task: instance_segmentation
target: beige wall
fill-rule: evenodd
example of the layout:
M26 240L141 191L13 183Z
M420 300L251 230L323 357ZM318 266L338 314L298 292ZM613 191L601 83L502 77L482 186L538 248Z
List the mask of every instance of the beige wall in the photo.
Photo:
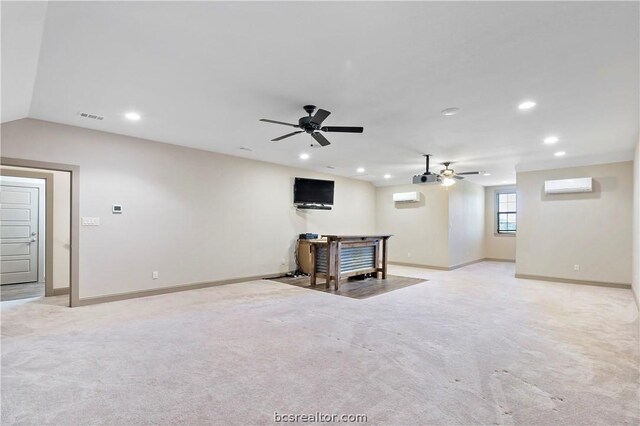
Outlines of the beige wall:
M518 225L516 255L516 273L556 278L627 284L631 283L632 219L632 192L633 172L632 161L608 164L529 172L517 173L518 209ZM594 192L588 193L544 195L544 180L594 177ZM580 270L574 271L574 264L579 264Z
M69 172L53 171L54 177L53 181L54 189L54 203L53 260L54 264L53 275L53 289L68 288L70 284L70 227L71 185Z
M482 186L465 181L460 181L448 188L449 202L449 243L448 247L449 255L449 267L453 267L484 258L484 221L485 201L484 190Z
M621 283L631 283L631 209L633 169L632 162L522 173L518 174L519 212L518 237L494 240L493 188L484 189L468 182L459 182L448 190L440 185L409 185L375 188L368 183L176 146L24 118L2 126L2 156L80 165L80 216L101 217L100 227L80 227L80 298L86 298L193 283L283 272L295 268L293 254L296 235L303 232L330 233L392 233L389 260L444 268L486 257L509 259L517 239L517 274ZM336 205L332 211L298 211L292 207L292 183L295 176L336 179ZM595 182L595 193L547 196L543 194L544 180L593 175ZM393 192L419 191L422 197L420 203L393 203ZM638 237L638 209L636 201L634 237L636 242L634 278L637 287ZM111 205L124 204L123 215L112 215ZM68 284L68 275L56 280L56 288ZM68 241L60 240L57 245L68 253ZM161 274L157 281L150 277L155 269ZM636 167L636 199L640 186ZM573 264L580 264L580 271L573 271Z
M30 119L24 119L2 125L2 156L80 165L80 216L100 217L101 226L80 228L80 298L95 297L178 285L284 272L295 268L294 243L298 233L371 233L375 230L373 215L375 195L374 187L366 182L312 173L307 171L144 140ZM333 211L297 211L292 205L292 189L294 176L315 177L336 180L335 205ZM112 204L123 204L123 215L111 214ZM152 281L152 273L159 270L159 279Z
M376 188L376 197L375 220L377 233L389 233L394 235L389 241L389 260L393 262L409 263L446 268L449 264L448 259L448 194L445 188L440 185L411 185L380 187ZM392 197L393 193L400 192L415 192L420 192L421 201L417 203L394 203Z
M638 306L640 309L640 137L635 149L634 162L634 177L633 181L634 191L633 220L633 276L632 281L633 289Z
M504 185L500 186L485 187L485 225L484 254L485 258L504 260L515 261L516 255L516 236L512 234L497 234L497 227L496 194L501 191L517 190L515 185Z
M376 232L393 234L389 246L389 260L393 262L406 263L443 268L451 267L483 258L484 210L484 192L481 186L462 181L448 189L440 185L402 185L376 188ZM393 193L419 191L421 199L419 203L394 203L392 199Z

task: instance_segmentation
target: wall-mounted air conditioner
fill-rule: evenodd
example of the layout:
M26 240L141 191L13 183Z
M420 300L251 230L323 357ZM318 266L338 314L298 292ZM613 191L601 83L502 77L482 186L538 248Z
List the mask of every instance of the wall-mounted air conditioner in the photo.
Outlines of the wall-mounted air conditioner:
M592 192L593 189L592 184L592 180L591 176L586 178L577 178L545 181L545 193L548 194L574 193L581 192Z
M416 202L420 201L420 196L419 192L405 192L403 193L394 193L393 196L393 201L396 202Z

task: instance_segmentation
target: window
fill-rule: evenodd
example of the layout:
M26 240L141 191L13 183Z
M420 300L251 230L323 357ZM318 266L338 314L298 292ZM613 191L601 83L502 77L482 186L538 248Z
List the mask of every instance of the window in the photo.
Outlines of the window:
M510 192L506 193L496 193L497 213L497 232L501 234L503 233L508 234L515 234L517 227L516 213L517 199L517 194L514 192Z

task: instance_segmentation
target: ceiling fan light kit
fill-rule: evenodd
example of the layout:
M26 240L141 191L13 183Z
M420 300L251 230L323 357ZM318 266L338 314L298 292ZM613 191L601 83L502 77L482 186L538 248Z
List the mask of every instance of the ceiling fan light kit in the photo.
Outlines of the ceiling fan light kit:
M449 177L445 177L441 179L442 183L443 186L447 187L452 185L456 182L454 178Z
M271 141L279 141L294 135L305 132L311 135L320 146L326 146L331 144L321 132L359 133L363 133L363 127L347 126L322 126L323 122L332 113L322 109L316 110L316 106L312 105L306 105L302 108L307 112L308 116L301 117L298 121L298 124L294 124L285 122L267 119L260 119L260 121L288 126L301 129L273 139Z

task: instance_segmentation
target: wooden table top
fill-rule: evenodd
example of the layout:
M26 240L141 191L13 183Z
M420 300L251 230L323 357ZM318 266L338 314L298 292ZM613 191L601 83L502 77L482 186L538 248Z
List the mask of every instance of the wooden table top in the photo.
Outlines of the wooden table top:
M376 239L386 239L394 235L392 234L382 234L380 235L322 235L322 237L332 240L355 240Z

